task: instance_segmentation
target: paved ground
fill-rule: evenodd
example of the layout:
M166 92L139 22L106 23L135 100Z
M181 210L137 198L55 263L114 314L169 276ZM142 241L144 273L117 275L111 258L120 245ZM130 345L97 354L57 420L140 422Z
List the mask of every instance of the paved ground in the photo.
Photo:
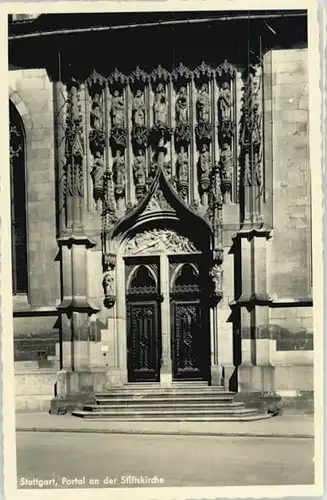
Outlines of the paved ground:
M162 436L91 434L77 433L17 432L17 460L18 482L25 480L53 480L56 487L73 487L65 478L73 480L80 479L83 483L81 487L100 487L129 486L134 480L128 476L143 478L156 476L164 480L163 486L236 486L312 484L314 480L314 467L313 460L314 444L313 439L295 439L198 436ZM100 481L96 486L89 483L90 477ZM112 485L102 482L108 477L112 479Z
M264 420L249 422L161 422L116 422L104 421L100 422L88 421L70 415L60 416L51 415L44 413L16 413L16 429L22 431L52 431L73 432L128 433L135 434L139 433L150 434L189 434L235 436L284 437L314 437L314 421L313 416L308 415L294 414L279 416Z

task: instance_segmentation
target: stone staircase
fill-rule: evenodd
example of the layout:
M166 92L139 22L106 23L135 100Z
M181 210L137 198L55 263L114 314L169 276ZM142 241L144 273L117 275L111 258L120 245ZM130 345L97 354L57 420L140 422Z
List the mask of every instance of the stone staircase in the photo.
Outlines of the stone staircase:
M75 416L86 419L100 421L106 420L117 421L156 421L160 422L193 421L250 421L269 418L270 415L259 413L256 408L247 408L244 403L234 401L235 393L225 391L223 387L208 386L206 382L173 382L172 388L162 388L159 384L151 383L129 383L120 388L111 389L110 392L96 394L96 404L85 405L83 410L76 410L71 413Z

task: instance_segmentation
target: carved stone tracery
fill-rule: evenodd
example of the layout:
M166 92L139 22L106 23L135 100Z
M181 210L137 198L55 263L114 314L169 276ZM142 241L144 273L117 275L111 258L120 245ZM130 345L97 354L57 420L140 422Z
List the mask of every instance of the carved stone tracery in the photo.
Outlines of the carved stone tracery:
M82 119L80 108L80 96L79 92L80 88L79 84L75 79L71 79L68 88L67 115L66 122L65 145L65 158L66 162L65 167L65 173L66 183L65 181L66 190L65 195L72 196L83 197L84 195L83 169L84 147L84 141Z

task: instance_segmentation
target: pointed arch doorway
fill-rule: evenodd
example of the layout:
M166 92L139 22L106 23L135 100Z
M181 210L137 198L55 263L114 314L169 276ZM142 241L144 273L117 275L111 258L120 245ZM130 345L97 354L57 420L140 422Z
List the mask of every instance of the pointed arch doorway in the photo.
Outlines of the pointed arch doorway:
M210 366L210 333L209 306L207 297L208 259L190 240L170 229L155 229L136 234L126 245L124 261L125 273L127 356L128 382L161 382L164 376L174 380L209 380Z

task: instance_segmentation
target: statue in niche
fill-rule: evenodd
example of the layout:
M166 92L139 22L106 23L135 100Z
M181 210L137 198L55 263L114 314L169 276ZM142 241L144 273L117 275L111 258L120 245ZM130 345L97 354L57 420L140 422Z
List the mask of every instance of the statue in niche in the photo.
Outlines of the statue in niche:
M123 155L122 157L119 151L118 151L117 155L114 161L113 166L114 180L116 187L120 187L124 186L125 182L125 161Z
M211 272L211 276L213 280L214 289L214 293L217 295L221 295L222 293L222 285L223 271L220 265L216 264L212 268Z
M93 183L93 192L97 210L101 209L101 199L103 195L103 188L104 190L103 182L103 178L105 169L102 157L100 152L98 151L95 156L95 160L92 166L91 176Z
M90 114L90 124L93 129L100 130L102 127L102 117L100 99L100 95L99 93L95 93L95 94L92 101L92 108Z
M72 118L74 122L79 122L80 120L80 111L79 98L79 94L78 90L79 86L77 82L74 78L72 78L71 97L71 110Z
M223 122L230 121L231 103L231 94L230 87L229 83L227 81L223 82L218 101L219 119Z
M182 86L179 91L178 97L176 101L176 121L180 123L187 123L188 119L188 108L187 91L186 87Z
M133 116L134 124L140 126L144 126L145 122L145 110L144 97L141 89L137 89L133 102Z
M117 88L114 92L112 100L112 122L113 126L118 127L123 127L124 125L124 100L123 96L119 91Z
M178 155L177 161L178 169L178 179L181 184L187 184L188 182L188 156L186 152L185 153L184 148L180 148L182 149Z
M167 101L166 92L163 84L159 83L157 87L156 92L154 104L154 115L155 123L166 123L167 105Z
M133 168L134 172L134 177L136 186L141 187L145 186L146 180L145 161L145 157L144 152L141 148L138 152L137 157L136 155L134 164Z
M200 167L201 177L207 176L209 173L210 156L209 149L207 144L203 144L201 154L200 152L200 157L199 161Z
M233 154L229 143L226 142L222 144L222 147L220 155L220 162L219 162L222 181L225 182L230 182L231 180L232 171L233 163Z
M209 99L208 84L204 82L199 92L196 104L198 117L198 121L203 121L208 122L209 120Z
M114 274L115 270L111 267L104 275L103 280L103 286L105 297L108 298L112 297L115 295L114 284Z

